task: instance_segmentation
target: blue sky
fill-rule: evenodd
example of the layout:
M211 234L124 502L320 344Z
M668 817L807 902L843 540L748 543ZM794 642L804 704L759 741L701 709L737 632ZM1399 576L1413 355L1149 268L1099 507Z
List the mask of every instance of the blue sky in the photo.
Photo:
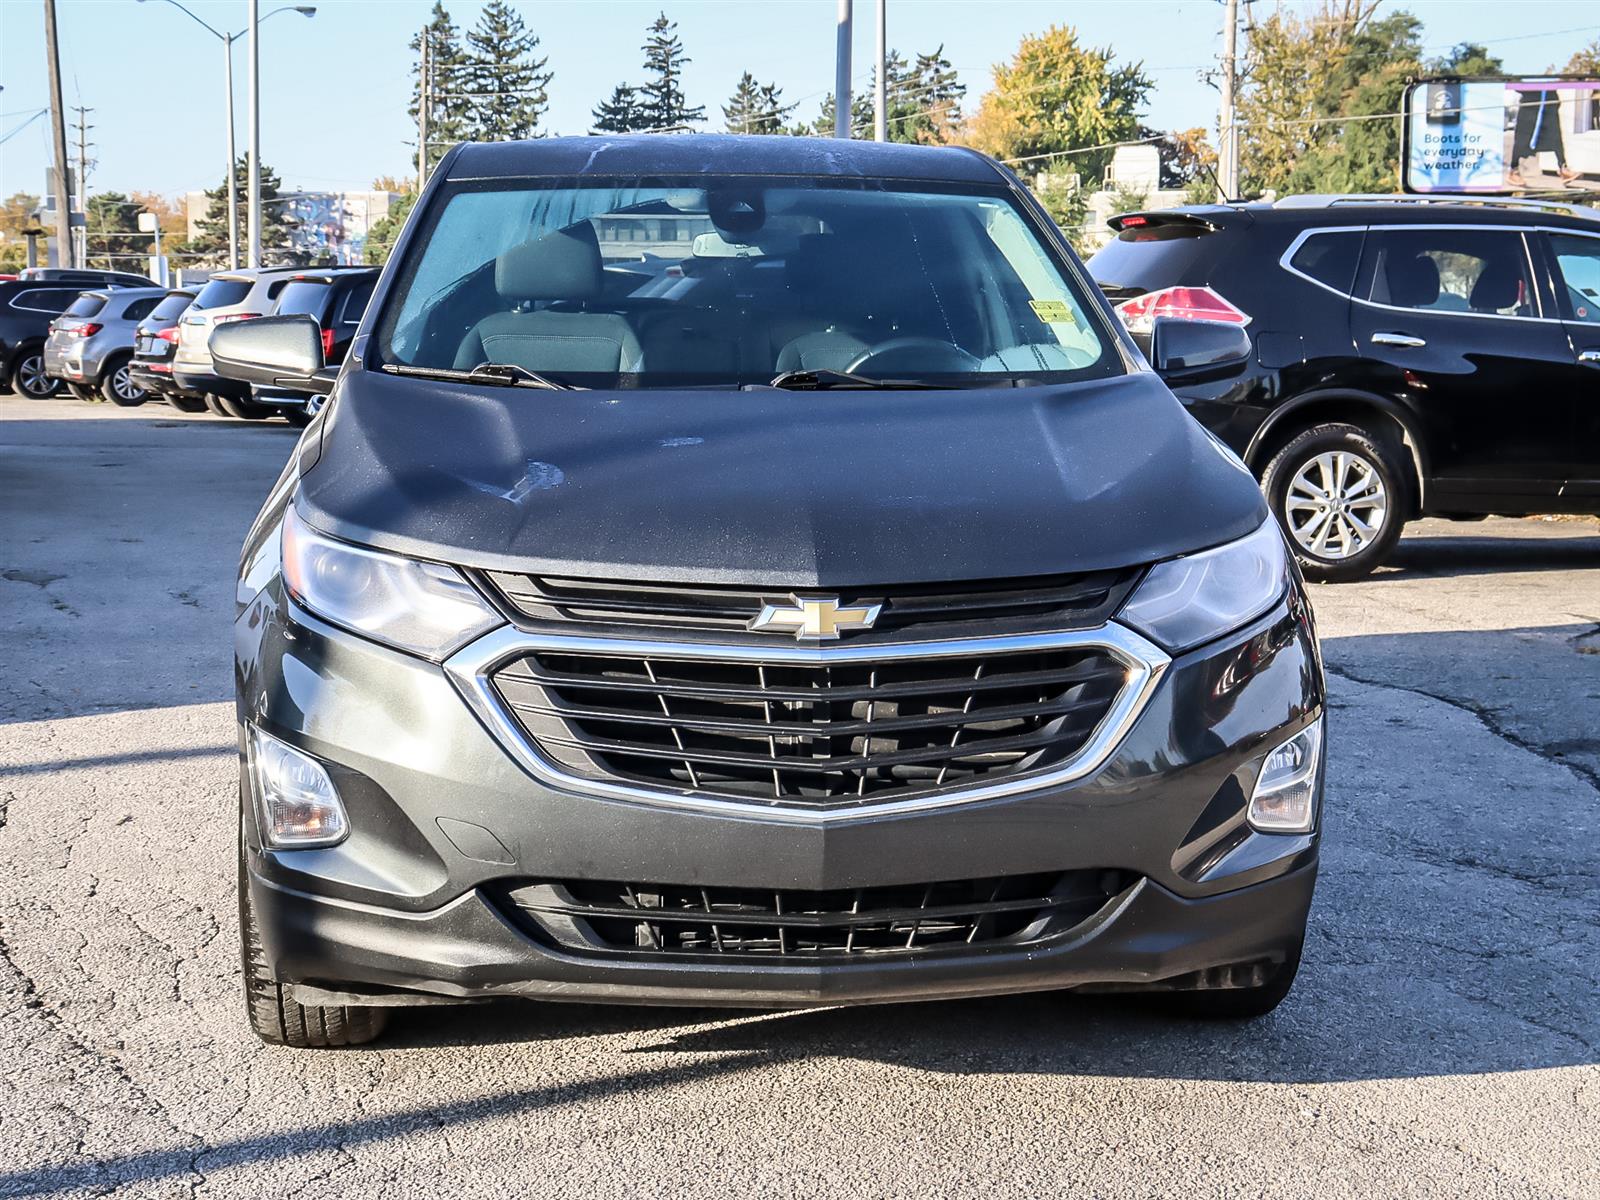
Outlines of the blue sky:
M226 160L221 45L163 0L58 0L66 104L93 107L91 190L154 190L171 194L217 183ZM316 17L280 14L262 26L262 155L290 186L366 188L377 175L408 173L414 129L405 115L411 65L407 41L426 19L432 0L318 0ZM643 29L662 7L675 19L692 63L686 75L688 97L715 118L743 69L778 83L808 118L833 84L834 0L526 0L517 6L541 38L555 75L548 123L556 132L583 133L592 107L618 82L638 79ZM1075 24L1088 42L1143 62L1156 82L1148 122L1159 127L1213 125L1217 95L1197 74L1217 59L1221 11L1218 0L889 0L889 44L909 53L943 46L969 88L969 104L989 85L989 67L1010 56L1021 36L1055 23ZM1463 40L1486 41L1514 72L1544 71L1600 32L1600 5L1593 0L1413 0L1399 5L1422 17L1430 54ZM0 0L0 136L47 102L40 0ZM41 119L0 146L0 195L41 190L49 149L48 119ZM238 29L245 23L246 0L185 0L215 27ZM872 0L856 0L856 74L864 87L872 54ZM242 43L234 51L241 152L243 148L245 55ZM469 26L481 5L475 0L446 2L458 25ZM1274 0L1257 0L1256 12L1268 12ZM278 0L262 0L263 14Z

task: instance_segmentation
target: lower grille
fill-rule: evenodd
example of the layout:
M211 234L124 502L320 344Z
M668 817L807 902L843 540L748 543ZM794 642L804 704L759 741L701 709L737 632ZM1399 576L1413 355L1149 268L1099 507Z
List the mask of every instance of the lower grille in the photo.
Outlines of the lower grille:
M536 648L497 667L488 678L501 704L542 753L575 776L797 807L837 808L957 788L1062 765L1087 745L1129 683L1131 668L1105 645L1075 645L853 659L725 658L676 656L648 644L612 643L609 652Z
M537 939L579 951L667 956L703 955L795 959L963 951L986 947L1022 946L1065 931L1088 920L1134 883L1138 877L1115 869L1072 871L826 891L777 890L582 881L535 882L503 892L500 905L515 922Z

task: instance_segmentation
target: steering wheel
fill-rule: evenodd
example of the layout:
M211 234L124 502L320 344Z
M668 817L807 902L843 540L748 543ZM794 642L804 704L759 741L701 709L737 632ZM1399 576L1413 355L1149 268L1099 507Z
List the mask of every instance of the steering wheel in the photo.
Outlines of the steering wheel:
M845 368L849 372L891 376L899 372L911 372L923 374L966 373L977 370L982 361L948 341L924 336L905 336L886 340L866 348Z

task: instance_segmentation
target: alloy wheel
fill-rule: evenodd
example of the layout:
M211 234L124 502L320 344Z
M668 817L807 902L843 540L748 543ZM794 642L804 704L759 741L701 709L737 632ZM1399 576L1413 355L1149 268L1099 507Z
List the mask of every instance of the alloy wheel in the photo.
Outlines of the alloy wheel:
M18 367L17 381L24 394L34 398L46 398L55 392L55 384L45 373L44 362L41 354L32 354L22 360Z
M1287 488L1284 503L1286 520L1291 536L1303 550L1322 560L1344 560L1356 555L1377 539L1387 519L1389 503L1386 488L1375 465L1359 454L1342 450L1320 453L1306 460L1296 471Z
M120 399L127 401L138 400L144 392L132 380L129 366L123 365L113 374L111 382L113 390Z

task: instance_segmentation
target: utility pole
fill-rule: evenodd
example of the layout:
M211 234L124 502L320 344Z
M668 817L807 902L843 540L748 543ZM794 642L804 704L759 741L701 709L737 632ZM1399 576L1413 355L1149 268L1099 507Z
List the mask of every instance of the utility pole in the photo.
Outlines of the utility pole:
M1218 181L1222 202L1237 199L1239 186L1238 172L1239 162L1236 114L1236 91L1238 0L1224 0L1225 12L1223 36L1223 69L1221 82L1219 175Z
M88 180L91 164L86 151L90 145L87 141L87 132L95 127L86 123L87 114L97 110L80 105L72 107L78 115L77 127L78 135L78 169L77 182L80 198L86 201L88 190Z
M851 63L852 41L852 0L838 0L836 52L835 123L834 137L848 140L851 135Z
M260 151L259 39L259 0L248 0L248 155L248 266L255 269L261 266L262 233Z
M431 102L430 69L430 51L431 33L429 28L424 27L420 43L420 70L418 100L418 193L426 182L428 162L429 111Z
M887 0L876 0L876 58L874 116L874 141L883 142L888 141L887 122L887 101L886 60L887 50L886 17Z
M234 34L225 34L222 39L224 44L228 157L227 185L229 268L236 271L239 266L239 218L237 188L237 155L235 137L234 94L231 51Z
M72 246L69 172L67 156L65 118L62 98L55 0L44 0L47 69L55 166L54 192L56 215L57 266L70 267L75 266Z

